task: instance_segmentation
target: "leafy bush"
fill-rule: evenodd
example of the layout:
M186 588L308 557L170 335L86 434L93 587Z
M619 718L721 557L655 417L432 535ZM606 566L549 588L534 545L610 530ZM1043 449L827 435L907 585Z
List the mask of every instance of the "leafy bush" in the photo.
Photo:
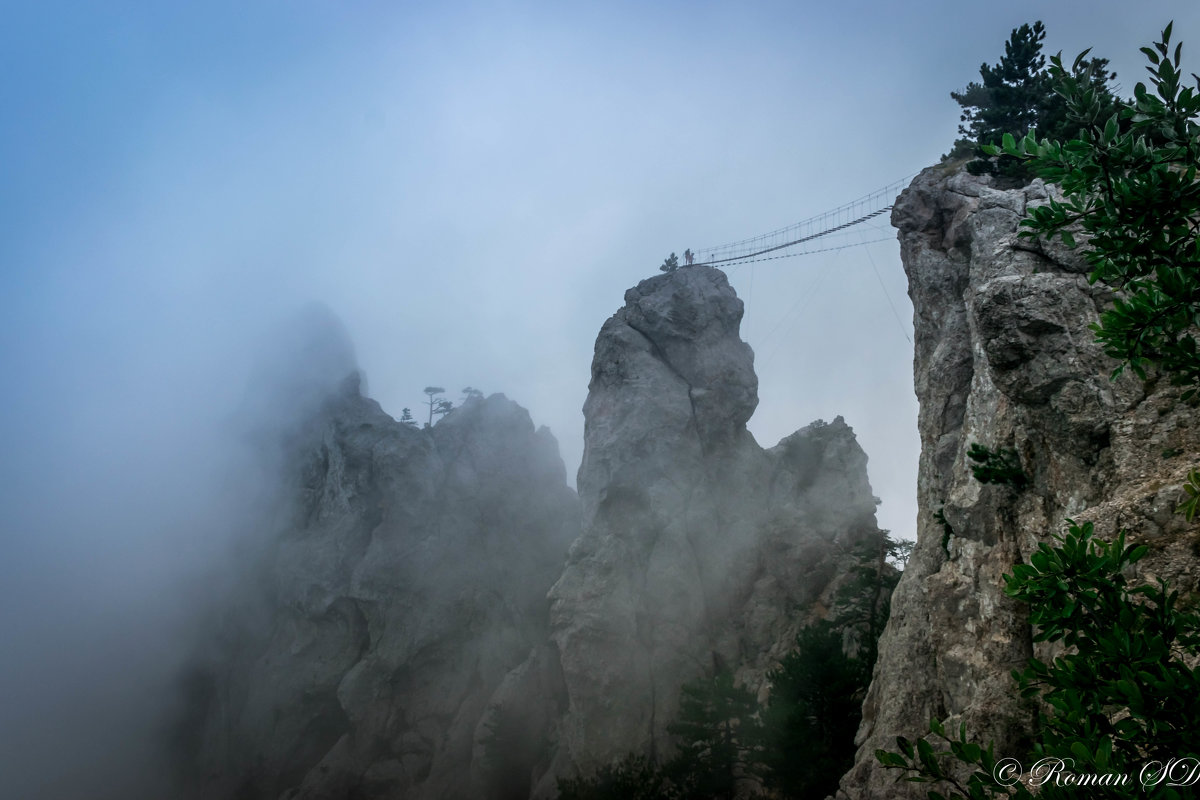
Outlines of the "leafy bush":
M1035 658L1012 674L1023 697L1040 699L1036 744L1023 763L1028 767L1043 759L1062 759L1074 775L1131 775L1134 783L1099 796L1173 798L1181 796L1165 783L1143 787L1137 777L1144 766L1200 755L1200 671L1190 665L1200 654L1200 617L1179 607L1179 595L1163 583L1130 586L1124 574L1147 553L1146 545L1127 545L1123 533L1112 544L1094 539L1092 523L1070 524L1067 534L1055 537L1057 544L1042 543L1026 564L1016 565L1007 580L1006 594L1029 605L1036 642L1060 643L1066 651L1048 663ZM936 749L926 738L913 742L898 738L899 752L876 751L883 766L917 773L909 779L942 783L954 789L948 796L930 790L929 798L1034 797L1034 793L999 769L993 752L967 740L965 728L952 740L935 720L930 730L949 747ZM1046 781L1036 795L1049 800L1078 796L1079 788ZM954 761L975 768L965 780L955 775Z
M1052 76L1045 68L1046 60L1041 51L1045 33L1044 25L1039 21L1013 29L1000 62L991 66L985 63L980 68L981 82L973 82L959 92L952 92L951 96L963 109L959 133L964 137L957 141L950 157L971 156L976 158L966 166L972 174L993 173L1023 179L1029 174L1024 164L1010 160L993 161L981 146L1000 144L1003 134L1016 132L1022 135L1035 128L1051 138L1071 137L1075 132L1064 98L1056 92ZM1088 64L1092 71L1092 88L1098 101L1113 109L1116 102L1107 85L1116 75L1107 71L1107 59L1092 59Z
M1148 548L1125 544L1124 532L1111 544L1093 539L1093 525L1069 522L1068 532L1043 545L1007 577L1006 594L1028 604L1036 641L1060 644L1063 653L1049 661L1034 659L1012 675L1022 696L1038 704L1035 740L1025 765L1050 765L1022 776L967 737L964 726L953 739L935 719L930 729L940 744L898 738L899 752L876 751L881 765L910 773L907 779L949 787L949 796L930 789L929 798L1041 797L1050 800L1079 796L1173 798L1192 795L1200 766L1200 616L1181 608L1179 595L1163 583L1129 586L1126 576ZM1097 86L1096 62L1081 54L1069 70L1054 56L1051 70L1078 136L1064 143L1027 134L1019 141L1009 132L1002 137L1003 148L985 147L987 154L1015 156L1045 180L1061 185L1064 198L1031 210L1024 236L1058 234L1068 247L1076 247L1075 230L1086 233L1090 279L1116 289L1113 305L1093 328L1108 354L1122 361L1114 377L1126 366L1144 380L1146 365L1159 366L1190 400L1200 389L1200 359L1194 342L1200 317L1200 183L1196 182L1200 158L1200 75L1195 89L1182 85L1181 46L1170 51L1170 24L1153 47L1143 48L1155 93L1138 83L1133 101L1114 111ZM1200 505L1200 471L1192 470L1184 486L1188 497L1178 510L1191 521ZM977 461L1004 469L1004 460L980 448ZM1074 783L1095 776L1085 790Z
M1093 328L1108 354L1121 362L1114 375L1126 366L1144 380L1146 364L1156 364L1170 374L1173 385L1187 386L1183 399L1188 400L1200 390L1200 354L1195 337L1200 320L1200 247L1196 222L1200 217L1200 124L1200 76L1193 87L1183 85L1180 44L1170 50L1171 24L1154 47L1141 48L1148 59L1153 93L1142 83L1136 84L1134 100L1113 112L1094 88L1094 76L1083 52L1068 71L1056 55L1051 69L1072 118L1080 127L1078 137L1065 143L1027 134L1022 140L1006 133L1001 147L985 147L986 152L1014 156L1042 178L1061 187L1064 198L1030 210L1023 237L1059 235L1064 243L1074 248L1077 229L1089 236L1085 255L1091 267L1090 280L1114 288L1113 304Z
M994 451L974 442L969 448L967 454L969 458L978 464L971 466L972 474L980 483L1006 485L1018 491L1026 487L1029 481L1022 469L1019 457L1014 449L1002 449Z

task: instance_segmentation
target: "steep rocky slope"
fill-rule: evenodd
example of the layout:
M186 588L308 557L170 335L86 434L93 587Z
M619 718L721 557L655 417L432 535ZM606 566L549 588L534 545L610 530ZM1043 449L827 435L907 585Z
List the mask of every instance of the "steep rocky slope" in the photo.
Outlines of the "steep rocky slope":
M626 293L624 307L605 323L597 340L585 416L585 453L578 480L584 528L551 592L550 645L538 659L549 670L526 669L531 686L546 685L551 674L560 687L562 712L545 723L551 763L536 785L536 796L552 797L557 776L586 773L630 752L664 756L671 751L666 726L675 718L681 685L723 665L748 685L761 689L765 673L789 648L799 625L823 613L820 601L844 568L846 550L861 536L877 530L864 454L845 422L815 423L764 451L744 427L758 402L752 351L737 335L744 308L720 271L698 266L648 279ZM522 687L516 681L496 704L521 703Z
M181 724L192 761L185 781L199 798L307 798L482 797L469 770L477 725L499 681L546 636L546 591L559 573L566 548L578 530L578 502L568 486L555 441L545 429L535 431L527 412L501 395L469 401L431 429L420 430L396 422L359 393L357 378L350 378L291 433L284 452L285 477L278 533L226 613L217 647L189 675L190 717Z
M504 396L470 401L426 431L399 424L362 395L356 378L313 392L297 422L274 431L285 438L280 516L216 628L215 641L188 677L188 715L178 727L190 770L184 779L194 797L285 800L555 797L557 777L584 774L633 752L668 756L681 685L724 666L761 693L767 672L789 651L799 626L822 616L859 538L878 533L864 454L844 420L814 423L764 451L744 427L758 403L752 351L738 336L743 307L721 271L696 266L657 276L626 292L625 306L604 324L595 347L578 497L567 487L554 439ZM348 369L351 347L333 347L335 368Z
M915 385L920 405L919 521L917 546L895 594L859 736L861 746L855 768L843 780L841 797L854 798L924 797L921 787L896 785L896 775L875 768L873 750L894 745L896 735L924 734L931 716L963 723L981 740L995 740L998 755L1020 755L1031 716L1013 700L1011 672L1035 652L1025 611L1004 596L1002 576L1070 518L1095 521L1099 533L1111 537L1120 526L1151 545L1152 554L1142 567L1143 576L1159 575L1187 588L1196 586L1200 564L1193 550L1200 532L1173 512L1187 468L1200 457L1200 432L1193 409L1176 401L1179 393L1160 382L1142 383L1128 376L1110 382L1113 364L1094 343L1088 325L1096 320L1108 292L1088 284L1082 257L1058 245L1019 239L1015 233L1028 205L1046 200L1046 188L1039 182L1015 191L994 189L988 179L934 167L922 173L900 197L893 212L915 312ZM965 451L976 442L992 448L1015 448L1031 485L1019 493L973 480Z

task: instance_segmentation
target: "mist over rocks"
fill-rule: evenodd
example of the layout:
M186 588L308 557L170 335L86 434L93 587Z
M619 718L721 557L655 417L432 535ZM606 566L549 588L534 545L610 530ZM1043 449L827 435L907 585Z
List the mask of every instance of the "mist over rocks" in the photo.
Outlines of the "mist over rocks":
M526 411L502 395L472 399L424 431L395 421L361 393L356 373L347 377L285 436L280 510L270 542L226 603L210 636L184 678L188 709L175 725L185 795L200 798L474 797L480 792L469 784L474 733L488 699L506 675L546 636L546 591L557 576L567 547L578 529L578 503L549 430L535 429Z
M578 479L584 526L550 595L550 647L522 669L527 684L561 684L560 713L544 733L550 765L534 782L534 797L554 797L558 777L584 774L633 752L662 757L673 747L666 729L676 716L681 685L721 667L730 667L745 684L762 691L767 670L789 651L798 628L824 613L820 602L842 573L844 551L861 536L877 530L864 454L845 421L816 422L765 451L744 427L758 402L752 350L738 335L744 307L720 270L693 266L648 279L626 293L624 307L604 324L597 339L585 415L585 451ZM513 685L497 705L528 706L533 696Z
M997 758L1023 755L1033 713L1018 702L1010 672L1034 654L1046 659L1046 645L1034 645L1025 609L1005 596L1003 575L1059 530L1067 518L1095 523L1097 536L1112 539L1121 528L1152 547L1150 555L1137 565L1142 578L1163 577L1184 591L1200 586L1200 565L1192 548L1196 529L1173 511L1182 498L1182 483L1200 445L1194 410L1178 400L1180 390L1157 380L1145 385L1129 375L1110 381L1115 362L1105 356L1089 328L1109 300L1106 287L1088 284L1083 257L1059 244L1018 238L1018 226L1029 206L1046 202L1048 189L1039 179L1022 188L999 189L989 177L976 177L947 166L924 170L898 198L893 211L915 316L914 380L919 402L918 540L892 600L891 617L880 642L879 657L865 705L855 768L843 778L839 799L925 797L919 784L904 784L876 765L874 750L894 747L897 734L912 738L927 733L931 716L945 721L949 731L964 723L976 742L995 742ZM984 485L973 478L966 450L973 443L1016 450L1030 485L1016 496L1006 486Z
M845 569L845 552L861 537L877 530L865 456L843 419L813 423L765 451L744 427L758 403L752 351L738 336L743 307L721 271L697 266L648 279L626 293L625 306L605 323L596 342L577 495L570 489L554 437L503 395L471 399L428 429L399 423L363 394L350 343L330 313L310 310L293 338L300 368L263 384L286 387L297 411L273 429L279 487L268 530L222 600L183 679L185 710L174 727L185 797L269 799L554 797L557 777L583 773L633 752L667 756L681 685L723 666L761 694L767 672L790 650L798 628L821 615Z
M241 434L262 440L281 439L299 427L302 421L316 414L326 400L337 393L342 383L348 380L358 380L360 389L365 393L364 379L359 368L354 345L341 319L326 305L314 302L282 320L267 334L256 355L241 402L234 415L233 425Z

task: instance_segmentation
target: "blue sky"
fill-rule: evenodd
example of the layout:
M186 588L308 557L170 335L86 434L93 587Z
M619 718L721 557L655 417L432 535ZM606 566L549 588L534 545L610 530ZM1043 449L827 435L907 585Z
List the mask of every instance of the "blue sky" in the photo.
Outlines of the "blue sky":
M1048 52L1088 48L1111 59L1127 94L1142 70L1138 51L1173 17L1189 69L1200 71L1200 11L1193 2L984 3L958 2L722 3L10 3L0 39L0 366L6 376L0 431L7 446L0 498L12 517L4 529L6 591L44 614L4 622L33 643L42 618L76 630L130 630L153 596L159 625L184 601L162 601L168 586L220 550L224 521L208 513L223 488L225 422L241 400L253 364L283 320L315 299L339 315L353 339L372 394L393 416L421 402L426 384L506 392L554 430L572 476L582 452L582 414L594 336L629 286L653 274L665 255L767 232L838 206L935 162L953 141L959 112L948 93L977 78L980 62L996 62L1011 28L1044 19ZM833 253L742 267L730 279L748 306L742 333L756 350L762 401L750 428L766 447L816 418L845 415L867 452L883 525L906 537L915 532L916 404L912 394L911 312L894 240ZM47 644L5 670L33 672L62 655ZM861 232L863 240L894 236L883 216Z

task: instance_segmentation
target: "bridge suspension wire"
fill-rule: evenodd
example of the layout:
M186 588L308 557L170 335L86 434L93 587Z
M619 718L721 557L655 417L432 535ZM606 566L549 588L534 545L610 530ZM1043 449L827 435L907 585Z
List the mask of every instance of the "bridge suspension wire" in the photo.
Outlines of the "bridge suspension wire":
M833 250L865 244L861 241L842 245L833 244L837 237L848 232L851 228L866 223L892 209L895 198L914 176L910 175L844 205L786 227L747 239L697 250L693 265L700 266L735 265ZM806 247L781 255L770 255L811 243L822 239L820 248Z

